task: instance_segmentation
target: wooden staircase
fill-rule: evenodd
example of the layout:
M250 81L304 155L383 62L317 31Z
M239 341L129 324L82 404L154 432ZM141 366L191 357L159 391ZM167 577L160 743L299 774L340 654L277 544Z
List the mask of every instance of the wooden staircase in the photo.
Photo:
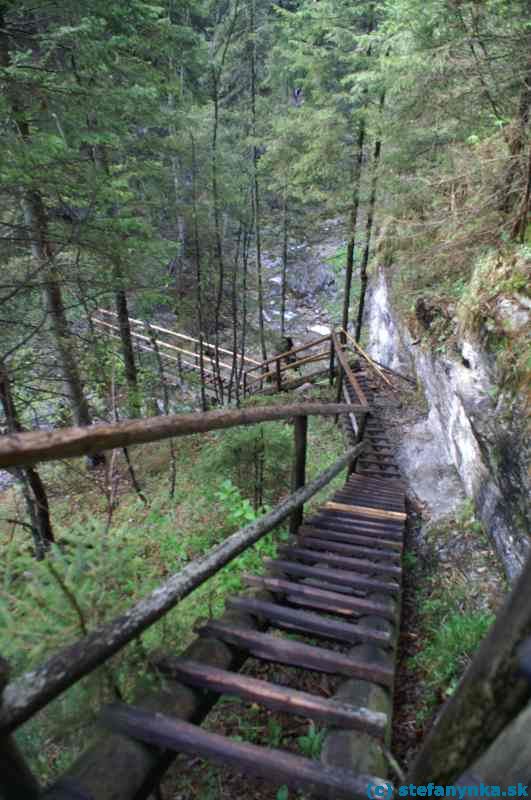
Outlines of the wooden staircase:
M209 621L198 633L203 639L220 642L255 660L362 681L382 688L387 693L389 713L301 691L298 678L281 685L176 656L161 657L156 664L161 672L196 690L235 696L246 702L327 725L333 763L322 763L282 750L234 740L169 716L118 703L106 709L103 720L112 730L167 750L192 754L277 786L284 785L318 798L367 798L368 784L388 784L386 773L376 777L354 771L346 759L334 757L333 737L340 731L368 736L378 742L389 741L402 574L401 559L406 521L405 487L393 458L390 443L377 416L371 415L365 434L371 447L359 460L358 469L335 494L301 525L289 544L278 546L278 558L265 560L266 574L243 576L250 591L227 600L227 611L254 618L254 629L227 621ZM367 373L357 372L356 379L370 404L376 389ZM352 401L360 400L350 383L346 385Z

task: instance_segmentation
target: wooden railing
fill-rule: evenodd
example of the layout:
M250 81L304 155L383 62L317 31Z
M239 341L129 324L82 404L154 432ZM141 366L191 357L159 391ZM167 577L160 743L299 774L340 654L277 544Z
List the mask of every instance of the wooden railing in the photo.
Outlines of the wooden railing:
M242 373L247 366L261 363L253 358L207 341L203 337L197 338L181 333L141 320L129 317L130 333L137 349L147 353L155 353L155 343L162 359L169 363L181 379L184 372L194 372L198 374L206 389L211 391L223 401L226 388L231 385L240 385ZM91 318L94 325L113 338L119 339L120 329L116 313L105 309L100 308Z
M350 448L335 463L306 485L307 417L315 415L327 416L350 412L353 406L345 404L307 403L303 404L156 418L131 422L47 432L23 433L3 437L0 441L0 463L3 467L27 465L40 461L79 456L91 452L205 431L274 420L295 419L295 454L292 477L292 494L263 517L241 529L198 559L192 562L123 614L60 651L39 667L8 683L8 666L0 659L0 788L16 786L29 798L37 798L39 794L37 784L10 736L13 731L71 686L105 662L163 616L178 603L286 519L291 517L290 527L293 531L301 521L304 504L325 486L359 454L364 444ZM357 408L355 413L366 414L365 408Z

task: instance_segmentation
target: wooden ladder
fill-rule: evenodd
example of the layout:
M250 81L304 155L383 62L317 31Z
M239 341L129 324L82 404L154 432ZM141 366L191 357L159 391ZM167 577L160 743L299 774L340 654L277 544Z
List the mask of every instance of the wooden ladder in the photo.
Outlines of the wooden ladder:
M392 693L401 591L401 557L406 519L404 483L390 474L385 460L381 477L370 474L352 474L341 489L299 528L296 538L279 548L276 560L266 560L267 574L243 576L247 586L255 590L253 595L240 595L227 600L228 610L246 613L258 621L258 630L223 621L210 621L200 629L199 636L215 639L254 659L377 684ZM284 785L319 798L366 798L368 784L388 784L384 776L359 775L343 764L325 764L285 751L230 739L174 717L123 704L115 704L104 710L104 723L113 730L165 750L193 754L278 786ZM381 741L388 738L391 719L386 713L301 691L297 685L281 685L176 656L162 656L156 664L163 673L195 689L236 696L248 703L322 723L335 732L358 732ZM355 653L360 645L371 645L377 657Z

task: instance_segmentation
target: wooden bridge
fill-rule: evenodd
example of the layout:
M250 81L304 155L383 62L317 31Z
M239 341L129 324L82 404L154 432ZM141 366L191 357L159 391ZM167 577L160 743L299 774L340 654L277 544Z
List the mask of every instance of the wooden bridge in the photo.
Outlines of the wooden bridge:
M319 799L388 797L396 777L389 757L396 651L399 634L402 557L407 519L405 488L375 400L389 376L356 348L356 362L349 353L345 331L314 342L313 349L324 346L331 380L335 379L339 403L294 405L161 418L87 429L7 436L0 443L0 466L30 463L210 429L270 419L294 419L295 455L291 495L268 514L229 537L206 555L186 567L120 617L64 649L41 667L10 682L5 667L0 715L0 788L6 797L55 800L136 800L150 796L176 752L191 753L277 786L285 785ZM113 655L234 558L288 518L292 539L278 548L278 557L266 562L266 574L244 576L248 591L227 600L225 615L204 625L192 645L183 654L156 655L153 665L168 681L161 694L103 708L101 722L107 729L56 784L43 790L33 777L11 737L13 731L55 697ZM530 603L522 601L522 588L531 576L529 565L456 693L445 708L408 779L414 782L477 782L502 783L507 774L492 781L490 763L501 763L500 756L516 746L531 693L525 669L529 663ZM220 695L231 695L283 714L296 715L328 727L321 762L280 750L235 740L202 729L201 723ZM307 417L313 414L341 414L347 437L345 454L310 484L305 479ZM238 673L247 658L289 666L290 683L279 684ZM304 675L312 671L338 677L340 685L332 698L303 691ZM345 468L345 484L311 516L303 517L303 505ZM283 355L251 368L264 389L264 375L272 373L277 389L285 388ZM514 764L506 767L515 784Z

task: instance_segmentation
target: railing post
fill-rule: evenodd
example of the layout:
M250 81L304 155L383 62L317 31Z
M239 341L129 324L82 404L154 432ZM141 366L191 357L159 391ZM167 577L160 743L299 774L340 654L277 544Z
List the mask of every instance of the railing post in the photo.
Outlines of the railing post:
M334 376L335 368L335 358L334 343L332 335L330 337L330 353L329 380L330 386L333 386L334 380L335 374Z
M306 468L307 432L307 424L308 420L307 416L295 417L294 424L294 444L295 442L292 482L292 492L305 486ZM290 519L290 534L295 535L298 528L303 522L303 506L301 505L292 512Z
M276 371L277 391L281 393L282 387L282 379L280 359L277 356L275 363Z
M356 445L362 442L364 438L368 414L366 412L359 421L358 425L358 429L356 439ZM348 475L351 475L356 472L357 468L358 459L358 455L349 465L348 470Z
M14 739L10 736L0 736L0 797L11 798L25 798L25 800L37 800L41 795L39 785L31 772L18 748ZM9 664L0 656L0 708L2 703L2 693L9 680Z

